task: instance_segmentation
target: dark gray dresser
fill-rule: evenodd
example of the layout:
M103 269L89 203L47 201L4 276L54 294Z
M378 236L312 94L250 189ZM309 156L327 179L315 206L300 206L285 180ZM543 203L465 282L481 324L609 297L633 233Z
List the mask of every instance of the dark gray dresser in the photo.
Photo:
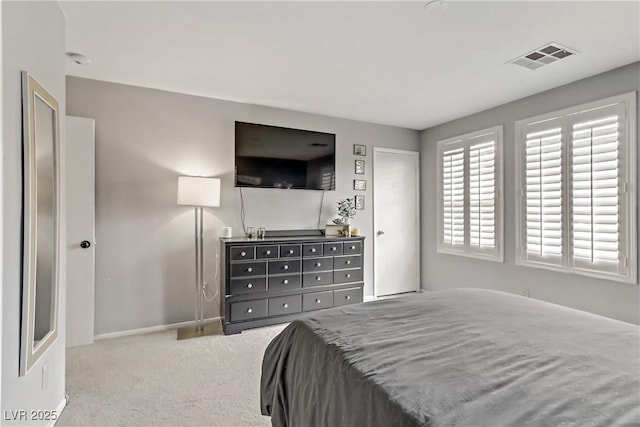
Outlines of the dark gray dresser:
M288 237L259 240L242 238L221 239L221 305L220 309L225 334L233 334L249 328L291 321L302 313L361 302L363 298L363 263L364 237L343 238L329 237Z

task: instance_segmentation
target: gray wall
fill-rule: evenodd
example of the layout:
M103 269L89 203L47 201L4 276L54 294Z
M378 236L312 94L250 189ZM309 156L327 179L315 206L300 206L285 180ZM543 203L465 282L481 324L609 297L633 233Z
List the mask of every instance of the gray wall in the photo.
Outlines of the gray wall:
M337 191L327 192L321 217L321 228L336 214L335 202L340 198L353 197L354 162L353 143L369 146L365 179L371 182L372 146L389 147L418 151L419 140L417 131L180 94L91 80L67 77L67 112L71 115L96 119L96 335L192 320L194 316L194 229L192 208L176 205L177 177L182 174L222 177L221 208L205 208L205 233L206 280L214 284L218 234L222 226L232 226L236 235L241 232L239 191L233 187L235 120L335 133L337 149ZM245 189L244 194L247 225L278 229L317 228L322 192L317 191L291 190ZM373 224L371 203L372 191L368 185L366 210L358 212L353 225L360 227L366 238L365 295L373 295ZM217 303L207 303L207 316L218 316Z
M2 394L1 408L4 420L5 411L15 410L55 410L64 401L65 371L65 252L60 253L61 268L59 326L59 336L52 346L24 377L19 377L21 286L20 266L21 262L21 241L22 169L21 70L27 70L59 101L61 119L65 114L65 20L57 2L1 2L2 22L3 148L2 216L4 229L2 255L3 266L2 279ZM61 122L61 161L64 162L64 126ZM66 246L63 210L61 229L61 248ZM61 186L61 204L64 208L65 192L65 183L62 177ZM41 387L43 364L47 367L45 386ZM7 424L36 424L36 422L3 422ZM45 421L39 425L49 424Z
M515 121L528 117L615 95L640 89L640 62L573 83L425 130L421 134L422 252L422 287L431 290L461 287L478 287L520 293L528 287L531 297L634 323L640 323L638 286L533 268L515 265L515 153L514 149ZM500 124L504 124L504 231L505 259L503 264L450 255L436 253L437 235L436 184L436 142L441 139L454 136ZM526 75L534 79L536 74L532 72Z

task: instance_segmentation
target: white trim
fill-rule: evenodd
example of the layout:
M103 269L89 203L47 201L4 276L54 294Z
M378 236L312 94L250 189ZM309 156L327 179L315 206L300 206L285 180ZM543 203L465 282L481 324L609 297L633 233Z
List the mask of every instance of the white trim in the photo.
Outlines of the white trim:
M420 248L421 236L420 225L421 221L420 212L420 176L421 172L420 165L420 153L416 151L377 147L373 147L372 162L372 182L373 232L373 245L374 249L373 254L374 265L373 272L373 300L378 298L376 282L376 266L379 263L375 263L377 251L377 231L376 208L375 210L376 202L376 178L375 157L376 153L399 154L413 157L416 164L415 190L416 210L416 234L418 237L416 240L416 245L414 249L418 259L416 285L415 291L419 291L421 284L421 263Z
M5 137L4 130L4 108L5 100L3 91L4 81L0 84L0 98L3 102L0 102L0 136L3 142L0 146L0 188L5 189L4 188L3 173ZM0 196L0 280L4 284L3 261L4 257L3 234L3 226L4 222L3 215L3 210L4 190ZM2 350L3 336L3 316L0 316L0 378L3 378L3 370L1 361L3 352ZM0 291L0 311L3 306L3 291ZM3 44L5 43L0 42L0 58L4 58L3 53ZM2 22L2 11L3 7L0 4L0 22ZM2 388L0 385L0 402L2 402ZM0 59L0 68L2 65L2 59Z
M544 114L519 120L515 124L515 151L516 195L515 199L516 249L516 265L537 268L542 268L564 273L569 273L631 284L638 284L637 259L637 167L636 136L637 122L637 91L622 94ZM628 268L626 275L577 267L571 264L570 201L570 158L568 146L569 142L569 125L573 120L573 116L612 106L616 104L622 104L626 107L624 143L622 147L623 155L620 161L622 172L620 179L625 179L627 198L625 202L624 221L622 233L630 238L625 239L623 248ZM523 212L524 194L525 188L522 174L524 165L522 148L527 126L545 122L558 118L563 136L563 174L563 197L562 201L563 217L563 253L559 263L528 259L525 253L525 224Z
M185 321L187 322L182 322L136 329L101 334L94 336L94 341L99 341L108 339L147 334L175 329L187 326L194 325L195 327L195 321ZM215 317L203 320L205 324L214 321L221 320L221 317Z
M53 420L49 421L48 426L48 427L52 427L57 423L60 418L62 413L68 403L66 394L60 403L57 407L56 406L55 412L57 416L55 420Z
M373 153L378 152L396 154L403 154L405 155L414 156L414 155L419 157L419 152L417 151L407 150L395 149L380 147L373 147Z
M438 253L467 257L502 263L504 262L504 156L504 125L496 125L484 129L444 139L437 142L436 189L437 227L437 245L436 249ZM445 246L443 240L443 195L441 190L442 186L442 155L447 146L455 144L464 149L465 156L464 165L465 183L469 178L467 156L470 140L492 134L496 135L496 179L495 214L496 236L495 240L496 248L492 253L469 247L468 226L465 227L465 244L456 246L461 249ZM469 219L467 214L468 204L468 192L465 190L465 222L467 226Z
M368 296L364 296L363 301L365 303L374 301L378 298L376 296L372 295L366 295Z

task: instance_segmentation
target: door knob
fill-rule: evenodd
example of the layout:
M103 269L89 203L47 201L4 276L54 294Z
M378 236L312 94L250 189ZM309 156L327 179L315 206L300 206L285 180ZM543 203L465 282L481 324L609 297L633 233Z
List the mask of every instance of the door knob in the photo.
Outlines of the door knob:
M385 232L381 230L378 230L376 234L379 236L385 234Z
M88 241L85 240L81 242L80 245L81 248L86 249L90 247L91 245L92 244Z

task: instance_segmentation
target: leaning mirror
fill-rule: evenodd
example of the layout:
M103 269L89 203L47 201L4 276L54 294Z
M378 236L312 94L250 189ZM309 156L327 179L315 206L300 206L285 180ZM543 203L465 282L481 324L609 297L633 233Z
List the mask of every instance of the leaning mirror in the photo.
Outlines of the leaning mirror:
M26 72L22 72L23 122L23 231L22 300L20 375L25 375L54 342L58 335L59 263L59 108L57 101L31 76Z

